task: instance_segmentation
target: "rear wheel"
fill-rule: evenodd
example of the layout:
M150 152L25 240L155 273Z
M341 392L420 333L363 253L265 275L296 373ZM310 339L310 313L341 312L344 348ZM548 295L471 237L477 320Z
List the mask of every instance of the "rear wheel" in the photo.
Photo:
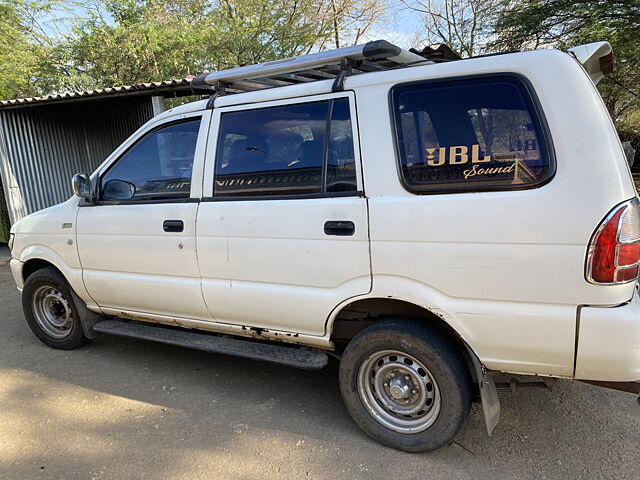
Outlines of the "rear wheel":
M468 413L471 402L471 378L465 361L456 345L440 331L411 321L392 320L380 322L364 330L354 337L348 345L342 358L340 368L340 387L343 398L349 412L358 425L370 436L382 444L405 451L416 452L432 451L451 442L460 429Z
M87 341L84 335L77 309L74 303L69 284L59 272L52 268L45 268L35 272L29 276L25 282L22 294L23 309L28 325L37 337L44 343L54 348L63 349L72 349L82 345Z

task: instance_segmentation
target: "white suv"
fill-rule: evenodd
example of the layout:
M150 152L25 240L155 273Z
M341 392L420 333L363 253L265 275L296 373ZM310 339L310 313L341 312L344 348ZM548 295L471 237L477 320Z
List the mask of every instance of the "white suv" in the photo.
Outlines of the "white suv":
M413 452L433 450L450 442L468 414L474 390L479 386L489 431L496 425L499 409L490 371L591 380L637 393L640 376L640 307L636 285L640 255L640 207L622 146L594 83L610 68L611 48L606 42L581 46L566 53L550 49L439 63L381 41L206 75L193 79L194 87L212 88L212 99L187 104L158 115L132 135L90 176L74 176L74 197L64 203L30 215L12 226L11 269L22 296L27 323L43 342L55 348L74 349L102 331L314 369L325 366L329 354L340 359L340 388L349 413L365 432L383 444Z

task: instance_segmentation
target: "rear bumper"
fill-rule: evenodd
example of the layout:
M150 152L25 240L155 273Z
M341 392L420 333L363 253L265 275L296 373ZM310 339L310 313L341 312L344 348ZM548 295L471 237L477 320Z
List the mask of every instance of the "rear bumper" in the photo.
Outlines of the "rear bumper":
M13 277L19 291L23 290L23 285L22 270L24 263L17 259L12 258L9 263L12 274Z
M580 311L580 318L575 375L575 379L612 382L635 382L640 380L640 298L637 291L629 303L615 307L582 307Z

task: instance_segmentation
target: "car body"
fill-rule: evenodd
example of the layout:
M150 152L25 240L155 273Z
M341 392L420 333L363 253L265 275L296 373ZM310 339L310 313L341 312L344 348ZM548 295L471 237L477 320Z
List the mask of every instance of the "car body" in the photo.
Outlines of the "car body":
M400 68L345 77L343 89L332 92L333 80L329 79L212 98L176 107L153 118L116 149L91 176L92 184L105 196L87 200L78 196L22 219L13 226L11 271L20 290L31 273L49 265L58 270L91 313L292 344L328 351L337 350L375 319L402 317L437 322L489 371L613 382L640 381L640 309L636 278L606 285L589 278L589 257L600 225L620 205L636 198L636 192L618 135L586 66L573 55L555 50L540 50ZM126 164L140 150L185 143L188 152L172 151L154 179ZM268 169L241 168L259 157ZM289 162L292 149L307 152ZM292 164L321 156L309 166ZM127 200L128 188L137 195Z

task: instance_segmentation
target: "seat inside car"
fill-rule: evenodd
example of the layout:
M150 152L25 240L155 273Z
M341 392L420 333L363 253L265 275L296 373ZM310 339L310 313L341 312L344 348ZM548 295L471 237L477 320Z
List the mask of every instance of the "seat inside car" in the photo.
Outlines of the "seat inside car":
M228 156L228 163L224 169L224 173L233 173L257 171L262 171L268 169L267 163L268 155L268 148L267 143L261 140L248 138L249 139L239 139L234 142L231 147Z

